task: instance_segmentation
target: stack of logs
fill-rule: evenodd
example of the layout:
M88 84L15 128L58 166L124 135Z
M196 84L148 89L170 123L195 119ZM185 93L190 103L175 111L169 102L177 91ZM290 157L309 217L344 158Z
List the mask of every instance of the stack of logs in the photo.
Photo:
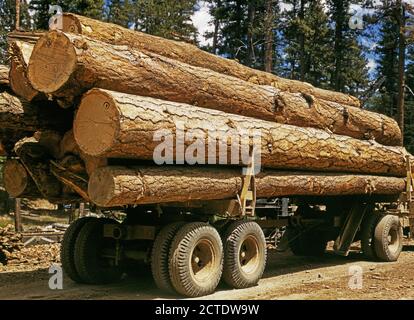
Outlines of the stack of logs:
M361 195L397 195L405 190L406 162L411 157L402 146L402 135L395 121L385 116L362 109L358 99L345 94L316 88L309 84L285 79L240 65L236 62L207 53L189 44L163 39L73 14L64 14L63 30L53 30L44 34L15 32L9 35L11 62L9 78L0 67L0 82L3 92L0 96L1 140L4 152L10 158L5 167L6 190L14 197L42 197L55 202L67 202L82 198L104 207L235 198L243 188L242 162L230 163L222 159L217 149L202 150L194 145L209 145L210 141L223 145L240 147L249 135L259 133L262 171L256 177L257 197ZM162 143L159 132L170 133L171 145L164 150L167 161L182 165L157 166L154 162L154 154ZM182 162L184 154L192 154L197 160L197 166ZM202 165L214 159L220 166ZM182 147L177 143L182 138Z

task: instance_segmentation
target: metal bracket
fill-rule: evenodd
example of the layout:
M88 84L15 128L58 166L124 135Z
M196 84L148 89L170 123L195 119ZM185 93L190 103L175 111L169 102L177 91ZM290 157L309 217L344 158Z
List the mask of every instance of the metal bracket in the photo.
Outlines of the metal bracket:
M257 196L256 189L255 170L255 166L253 148L251 148L250 153L250 159L249 164L246 171L246 174L243 179L243 186L240 195L238 195L238 200L240 205L241 213L243 217L247 216L254 217L255 215L256 204Z

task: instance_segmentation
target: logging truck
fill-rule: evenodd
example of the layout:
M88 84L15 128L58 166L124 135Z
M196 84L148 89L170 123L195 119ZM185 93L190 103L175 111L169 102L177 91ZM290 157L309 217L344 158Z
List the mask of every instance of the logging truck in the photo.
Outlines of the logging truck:
M242 289L257 285L265 270L267 250L274 249L281 251L290 250L297 256L319 256L324 255L328 242L335 241L334 252L340 255L347 256L353 243L361 240L361 250L366 258L377 261L396 262L402 250L404 235L411 235L413 224L413 211L411 195L412 178L410 168L408 174L407 192L400 194L348 196L298 196L293 194L288 198L257 198L257 178L248 174L244 177L241 192L234 199L201 201L189 201L178 203L156 203L130 207L123 211L127 216L121 221L113 219L85 217L73 222L64 236L61 254L64 271L77 283L104 284L119 280L124 273L133 269L138 260L150 264L154 281L159 288L168 293L177 293L190 298L212 294L222 279L230 288ZM167 183L166 189L174 188ZM100 183L109 182L104 179Z
M396 261L401 251L404 233L411 234L413 213L412 198L412 157L402 145L403 137L396 121L383 115L362 109L359 100L346 94L319 89L307 83L286 79L240 65L235 61L215 56L188 44L163 39L73 14L63 14L63 29L42 33L9 33L11 70L0 68L0 85L7 87L0 95L0 141L8 160L4 169L5 188L15 198L41 197L57 203L89 202L105 213L103 217L85 217L72 222L62 241L61 256L64 271L75 282L89 284L106 284L120 279L124 273L136 272L136 265L142 261L150 265L155 283L160 289L188 297L197 297L213 293L222 279L231 288L241 289L257 285L265 270L268 249L290 250L296 255L318 256L324 254L328 243L334 241L334 252L347 256L353 243L359 240L365 257L383 261ZM250 152L247 163L222 161L218 152L206 153L193 146L194 139L201 141L210 148L211 131L218 133L213 140L229 149L229 140L240 150L246 131L250 147L250 132L259 132L260 140L255 146L259 151L262 170L256 175L255 158ZM159 132L168 132L172 142L164 151L173 153L172 160L177 162L160 165L154 156L160 145ZM179 163L178 158L197 149L197 162ZM188 133L192 137L178 148L178 141Z

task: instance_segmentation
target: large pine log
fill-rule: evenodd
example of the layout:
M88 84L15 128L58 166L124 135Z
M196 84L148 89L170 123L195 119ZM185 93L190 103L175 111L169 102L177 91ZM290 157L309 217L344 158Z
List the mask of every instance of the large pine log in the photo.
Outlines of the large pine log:
M29 103L6 92L2 92L0 95L0 127L3 129L12 129L18 131L34 132L40 130L49 130L66 131L71 126L72 118L71 112L63 110L48 102Z
M24 99L28 101L38 100L45 99L45 95L34 89L30 83L27 77L27 68L34 46L34 44L17 40L9 43L9 50L11 58L10 81L10 86L15 94Z
M28 173L24 166L18 160L10 159L5 162L3 174L4 185L7 192L12 198L39 198L41 197L40 193L33 180Z
M73 33L81 34L109 43L117 45L127 45L143 52L147 54L154 53L195 66L208 69L260 85L271 85L281 90L296 93L306 93L320 99L336 102L342 104L359 107L360 103L357 98L341 93L319 89L307 83L281 78L272 74L250 68L242 65L234 60L225 59L201 50L193 45L182 42L173 41L139 32L134 31L112 24L106 23L81 16L72 14L64 14L63 21L63 31Z
M74 123L74 136L81 150L90 156L109 158L126 158L148 160L154 160L154 150L162 148L161 139L154 139L156 133L162 133L166 140L171 140L171 146L165 148L174 160L186 153L197 153L199 164L207 159L208 155L204 147L196 151L192 139L186 138L181 155L174 147L177 140L177 125L181 125L186 132L195 134L197 139L206 146L216 139L226 146L227 154L231 151L229 138L242 151L242 143L252 135L261 134L261 166L273 168L325 171L334 171L402 176L406 175L405 157L407 153L404 148L384 146L372 141L362 141L347 137L330 134L324 131L310 128L301 128L269 122L202 108L149 98L118 93L100 89L93 89L83 98ZM219 164L220 152L216 151L214 158ZM233 159L227 157L227 164Z
M195 200L215 200L233 198L241 191L243 180L240 170L223 168L165 167L138 167L134 168L118 167L107 167L96 170L89 181L88 193L91 199L95 204L104 207L114 207L128 205L149 204L175 202L183 202ZM258 198L265 198L291 196L322 196L367 195L398 195L405 190L406 184L403 178L386 177L365 175L329 174L293 172L264 171L256 178L257 194Z
M89 88L95 87L195 105L256 118L303 127L313 127L331 131L337 134L350 136L360 139L374 138L380 143L387 145L401 145L402 139L401 131L395 121L379 114L316 99L310 95L287 93L269 86L259 86L205 69L191 66L160 56L149 56L137 51L132 51L125 47L113 46L85 37L54 32L50 32L39 40L33 52L29 67L29 80L37 90L65 99L71 99Z

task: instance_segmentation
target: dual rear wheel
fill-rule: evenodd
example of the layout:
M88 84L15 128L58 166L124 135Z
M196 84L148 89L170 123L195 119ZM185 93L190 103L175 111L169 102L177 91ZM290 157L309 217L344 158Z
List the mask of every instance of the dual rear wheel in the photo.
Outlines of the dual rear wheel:
M230 224L224 233L222 238L214 227L204 223L174 224L164 227L156 238L153 248L152 259L152 271L155 281L159 288L171 292L177 292L183 296L194 297L209 295L215 291L221 279L233 288L244 288L256 285L263 274L266 262L266 245L263 230L254 222L239 221Z
M378 260L386 262L392 262L397 261L401 253L403 246L403 230L399 218L393 215L383 215L373 212L368 214L363 221L361 233L361 242L362 250L366 257L372 260Z
M101 219L86 217L78 220L71 224L64 236L61 247L61 260L63 269L70 279L78 283L91 284L106 284L120 280L123 274L122 270L113 264L113 259L106 257L104 252L108 252L115 247L115 240L103 237L103 231L105 224L112 224L117 223L113 220L107 219Z

